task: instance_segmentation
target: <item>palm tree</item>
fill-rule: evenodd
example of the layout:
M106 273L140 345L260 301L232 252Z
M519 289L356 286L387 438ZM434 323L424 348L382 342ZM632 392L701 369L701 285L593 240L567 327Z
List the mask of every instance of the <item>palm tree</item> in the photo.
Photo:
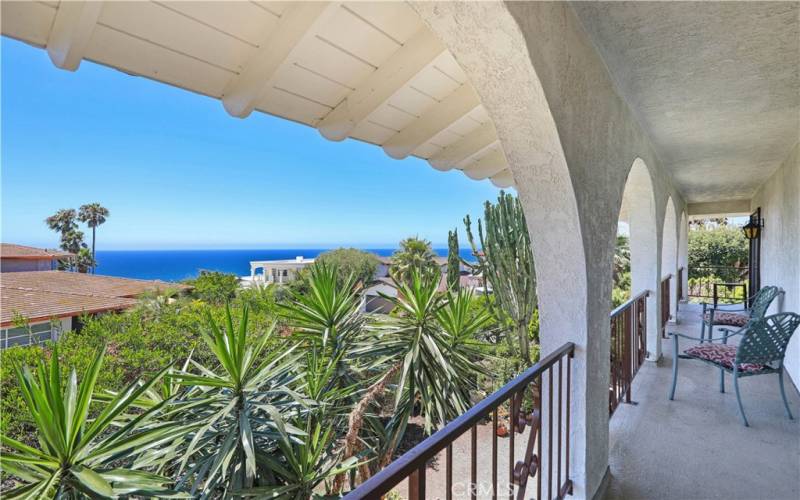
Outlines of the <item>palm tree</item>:
M76 258L75 256L74 262L76 270L80 273L86 273L90 270L93 270L95 266L95 261L88 248L87 249L85 245L80 247L76 253Z
M109 215L109 210L98 203L93 203L82 205L79 209L78 217L80 221L86 223L92 230L92 273L94 274L96 263L96 253L95 249L96 237L96 227L106 222L106 219Z
M53 215L45 219L45 222L51 230L58 232L63 234L77 229L76 219L77 215L75 209L60 209Z
M613 277L615 282L619 281L620 277L624 274L630 271L630 262L631 256L629 238L624 235L618 235L616 245L614 257Z
M412 276L415 271L422 276L439 276L440 272L439 266L436 262L436 254L433 252L430 241L416 237L410 237L400 241L400 248L393 254L392 258L391 275L397 280L407 283L411 282Z
M60 233L60 248L65 251L72 253L77 254L81 248L83 243L83 233L78 230L78 226L76 221L77 215L75 209L60 209L53 215L45 219L45 222L50 229ZM68 260L59 260L59 269L68 269L75 267L75 262Z

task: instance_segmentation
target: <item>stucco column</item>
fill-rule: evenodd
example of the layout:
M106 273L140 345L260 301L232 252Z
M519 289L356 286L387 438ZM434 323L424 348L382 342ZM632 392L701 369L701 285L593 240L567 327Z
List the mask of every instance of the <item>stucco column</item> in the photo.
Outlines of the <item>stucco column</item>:
M652 361L658 360L661 355L660 330L660 288L662 272L661 268L662 260L655 206L655 193L651 175L647 166L642 159L636 159L630 169L623 194L623 203L626 221L629 226L631 261L631 298L646 290L650 292L647 301L647 343L648 359Z
M540 321L541 351L544 355L571 341L576 345L572 362L570 412L570 474L575 499L591 497L599 486L608 463L608 412L610 284L606 280L610 273L613 244L602 245L609 256L597 265L606 271L596 276L599 289L590 289L587 280L587 258L583 247L592 243L592 237L584 239L573 185L552 115L528 53L527 42L514 18L503 3L440 3L412 2L412 6L438 37L451 51L469 78L494 123L523 205L531 238L536 266ZM548 468L546 456L541 458L542 472Z
M634 296L645 290L650 292L647 301L647 341L648 359L652 361L658 360L661 356L660 333L660 278L661 273L660 260L660 250L653 233L652 220L646 214L634 212L631 216L630 227L631 269L631 295Z
M677 309L678 299L677 295L678 263L678 244L679 230L674 203L671 197L669 197L666 204L663 221L662 246L662 267L661 276L664 278L671 275L669 294L670 299L669 306L669 316L672 322L677 318Z
M683 268L682 283L682 296L678 299L683 301L688 299L688 222L685 211L682 214L679 228L678 261L678 267Z

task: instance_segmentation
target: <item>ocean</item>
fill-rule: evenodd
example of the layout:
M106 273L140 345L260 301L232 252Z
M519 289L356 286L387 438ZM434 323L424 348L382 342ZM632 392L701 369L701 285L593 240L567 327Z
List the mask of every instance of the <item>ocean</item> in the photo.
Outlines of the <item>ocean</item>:
M157 279L167 281L179 281L197 276L201 270L209 270L235 274L239 276L250 276L250 261L261 260L293 259L298 256L313 258L329 249L232 249L230 250L135 250L97 251L98 265L95 274L140 279ZM396 249L364 249L382 256L390 256ZM465 260L473 260L470 249L461 247L460 254ZM447 248L433 249L438 255L447 256Z

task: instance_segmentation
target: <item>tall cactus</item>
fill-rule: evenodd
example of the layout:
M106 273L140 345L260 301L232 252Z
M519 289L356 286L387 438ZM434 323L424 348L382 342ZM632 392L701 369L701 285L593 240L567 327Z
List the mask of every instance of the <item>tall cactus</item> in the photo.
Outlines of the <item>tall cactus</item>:
M460 260L457 228L448 232L448 249L447 272L447 282L449 290L457 291L460 287Z
M533 255L531 250L530 239L522 206L518 198L501 190L496 205L488 201L485 204L485 235L482 221L478 219L478 236L482 251L479 251L471 229L471 221L468 214L464 220L469 242L485 280L491 285L492 291L499 314L512 331L508 342L514 351L518 347L521 358L527 362L531 363L530 344L528 329L537 307L536 280ZM516 339L516 347L512 339Z

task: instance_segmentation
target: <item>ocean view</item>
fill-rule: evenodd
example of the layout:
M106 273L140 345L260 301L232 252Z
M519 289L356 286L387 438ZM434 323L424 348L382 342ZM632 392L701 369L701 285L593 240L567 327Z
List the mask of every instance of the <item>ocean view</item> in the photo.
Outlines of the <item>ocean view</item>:
M209 270L235 274L239 276L250 275L250 261L263 260L293 259L298 256L313 258L329 249L226 249L224 250L139 250L97 251L97 274L140 279L156 279L168 281L178 281L197 276L200 270ZM381 256L390 256L396 249L364 249ZM460 254L465 260L472 260L471 249L461 247ZM439 255L447 256L447 248L437 248L433 250Z

